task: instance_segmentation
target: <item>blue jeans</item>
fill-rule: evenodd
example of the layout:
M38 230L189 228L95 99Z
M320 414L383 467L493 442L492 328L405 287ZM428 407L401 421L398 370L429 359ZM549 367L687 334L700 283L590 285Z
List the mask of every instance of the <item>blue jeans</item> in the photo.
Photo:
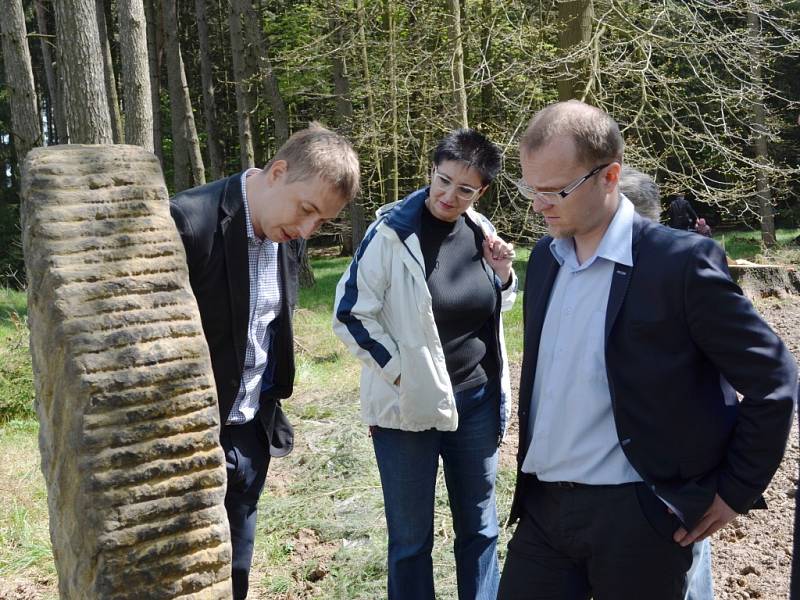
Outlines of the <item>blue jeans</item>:
M686 575L686 582L684 588L684 600L714 600L712 573L711 572L711 548L710 539L706 539L701 542L693 544L692 564Z
M388 599L434 600L432 557L435 489L439 455L442 457L455 534L454 549L459 600L495 600L499 582L499 570L496 549L498 529L495 495L495 481L498 463L499 403L499 379L495 377L487 383L455 394L460 426L453 432L428 431L415 432L373 427L373 442L382 484L388 532Z

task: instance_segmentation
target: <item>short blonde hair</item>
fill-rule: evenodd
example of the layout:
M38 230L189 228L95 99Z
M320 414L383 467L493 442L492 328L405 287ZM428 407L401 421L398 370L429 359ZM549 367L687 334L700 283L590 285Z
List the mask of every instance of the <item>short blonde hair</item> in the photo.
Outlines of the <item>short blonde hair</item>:
M268 169L274 161L281 160L287 162L287 183L310 180L318 176L330 184L339 195L348 202L353 200L360 190L360 168L357 154L349 142L342 136L324 127L317 122L311 122L308 128L295 132L280 148L265 168Z
M624 142L617 123L603 110L576 100L570 100L549 105L534 115L520 141L521 152L529 153L541 148L556 137L567 136L573 140L579 161L587 166L605 162L622 162Z

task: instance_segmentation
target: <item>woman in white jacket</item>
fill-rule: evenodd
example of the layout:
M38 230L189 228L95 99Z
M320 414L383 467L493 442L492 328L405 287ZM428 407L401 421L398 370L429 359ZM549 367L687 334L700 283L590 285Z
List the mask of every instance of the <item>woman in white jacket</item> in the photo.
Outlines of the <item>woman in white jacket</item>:
M434 600L432 557L435 485L439 456L443 463L454 526L459 599L495 599L499 578L496 550L498 528L495 501L495 481L500 443L508 421L510 388L500 312L512 306L517 286L512 267L513 247L500 239L487 219L471 209L500 170L500 155L497 147L475 130L459 129L442 138L434 152L431 185L381 209L337 286L333 329L363 365L361 379L362 418L370 427L382 483L388 532L388 595L390 599Z

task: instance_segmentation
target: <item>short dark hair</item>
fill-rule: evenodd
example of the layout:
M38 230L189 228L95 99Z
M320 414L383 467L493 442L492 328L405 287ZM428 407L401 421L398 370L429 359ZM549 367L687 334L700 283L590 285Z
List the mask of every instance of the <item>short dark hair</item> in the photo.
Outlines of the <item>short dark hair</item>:
M482 134L472 128L461 128L452 131L439 141L434 151L433 158L434 165L438 165L445 161L462 161L479 172L483 185L489 184L499 173L501 166L501 154L499 148Z

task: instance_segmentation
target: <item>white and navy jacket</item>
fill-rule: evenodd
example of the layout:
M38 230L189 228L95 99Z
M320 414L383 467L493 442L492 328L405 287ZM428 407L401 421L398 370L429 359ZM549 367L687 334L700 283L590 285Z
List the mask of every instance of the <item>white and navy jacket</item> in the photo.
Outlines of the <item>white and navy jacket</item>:
M431 296L427 285L419 235L421 213L430 188L424 188L395 203L389 204L378 210L376 221L371 224L352 261L337 285L333 319L333 331L362 363L360 389L362 418L367 424L409 431L421 431L433 428L443 431L455 431L459 425L454 395L433 313ZM500 423L499 440L504 435L510 415L510 379L500 312L513 307L517 288L516 276L512 273L513 282L502 292L500 279L494 276L498 299L495 315L495 329L501 378ZM465 216L470 227L478 227L487 235L496 231L486 217L469 208ZM399 385L393 384L402 375Z

